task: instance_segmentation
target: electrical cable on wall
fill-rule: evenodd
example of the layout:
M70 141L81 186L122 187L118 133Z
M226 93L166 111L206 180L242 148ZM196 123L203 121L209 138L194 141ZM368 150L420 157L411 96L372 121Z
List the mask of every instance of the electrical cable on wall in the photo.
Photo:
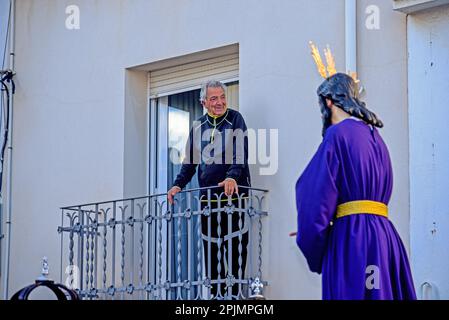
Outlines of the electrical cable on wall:
M0 74L3 75L0 81L2 86L1 90L2 90L1 100L2 114L2 121L1 126L3 129L3 142L1 146L0 153L0 197L2 197L2 190L3 172L4 158L8 135L9 127L9 112L8 108L10 101L10 95L15 93L15 84L13 80L14 72L7 70L9 71L1 71ZM4 108L3 100L4 101L3 93L6 92L6 108ZM9 90L7 83L11 84L11 93Z
M12 71L10 76L6 70L5 71L6 54L10 29L12 3L9 1L8 15L6 27L6 34L4 40L3 54L2 63L0 71L1 84L0 89L0 135L1 139L0 160L0 207L3 202L3 183L4 161L5 148L6 148L8 136L9 106L10 97L10 93L6 82L12 82ZM3 222L3 209L1 206L0 211L0 224L4 223ZM2 230L3 230L2 225L0 225L0 241L4 236ZM6 104L4 103L5 99L5 92L6 94ZM14 86L13 81L12 84ZM1 251L1 245L0 248ZM1 265L0 268L1 271Z
M2 281L3 298L8 300L9 294L10 259L11 253L12 210L11 184L12 178L12 154L13 109L15 86L13 79L15 74L14 69L15 55L14 57L15 45L15 0L9 0L9 7L5 41L3 52L2 65L0 71L0 135L3 139L0 143L0 219L0 277ZM6 172L6 178L5 185L7 198L5 203L4 201L5 195L3 191L3 173ZM9 68L5 70L6 55L8 44L9 46L9 53L8 58ZM5 157L8 167L4 169ZM4 103L6 93L6 104ZM2 230L5 226L5 231ZM3 246L3 239L5 243Z
M0 119L0 128L2 133L0 136L2 139L0 153L0 199L4 198L3 197L3 192L2 187L3 183L4 161L4 157L5 149L7 144L9 112L8 111L10 97L10 93L6 82L10 82L12 85L12 92L14 95L15 88L12 79L13 73L5 70L6 52L8 43L8 39L10 30L11 10L11 1L9 1L8 17L7 22L6 29L6 33L4 41L3 55L1 71L0 75L1 79L1 83L0 110L1 114ZM4 95L6 91L6 106L4 103L5 98Z

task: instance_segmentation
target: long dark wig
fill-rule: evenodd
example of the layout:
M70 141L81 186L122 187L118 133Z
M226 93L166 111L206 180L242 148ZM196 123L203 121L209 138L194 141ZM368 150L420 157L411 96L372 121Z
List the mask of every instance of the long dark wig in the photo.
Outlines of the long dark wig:
M335 106L340 108L352 116L359 118L367 123L377 127L382 128L383 124L381 120L373 112L366 108L365 103L359 100L358 87L353 78L346 74L342 73L337 73L326 79L318 88L317 93L319 98L319 102L322 115L323 125L322 135L324 135L327 129L331 124L331 110L327 107L326 98L331 100Z

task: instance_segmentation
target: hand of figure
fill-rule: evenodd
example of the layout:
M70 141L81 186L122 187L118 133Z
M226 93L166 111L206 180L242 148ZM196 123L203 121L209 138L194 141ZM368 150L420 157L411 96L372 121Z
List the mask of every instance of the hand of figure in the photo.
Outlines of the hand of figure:
M226 196L231 196L234 192L237 193L238 193L238 187L237 183L234 179L230 178L226 178L226 179L218 184L219 187L224 187L224 192Z
M167 197L170 204L173 204L174 198L174 197L177 193L181 191L181 188L177 186L173 186L167 193Z
M290 232L289 235L291 237L293 237L297 235L297 234L296 230L295 232Z

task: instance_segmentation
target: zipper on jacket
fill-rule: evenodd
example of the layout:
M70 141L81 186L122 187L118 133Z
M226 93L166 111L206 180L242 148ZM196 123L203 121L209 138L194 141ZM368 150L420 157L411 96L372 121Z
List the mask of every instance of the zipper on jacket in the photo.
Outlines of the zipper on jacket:
M210 143L214 143L214 135L216 128L216 118L213 118L214 122L214 127L212 131L210 139Z

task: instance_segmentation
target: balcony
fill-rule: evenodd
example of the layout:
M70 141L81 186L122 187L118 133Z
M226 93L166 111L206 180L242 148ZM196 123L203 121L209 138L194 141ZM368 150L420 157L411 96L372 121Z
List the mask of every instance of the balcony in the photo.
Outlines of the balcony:
M71 206L62 208L61 225L58 230L61 236L61 263L60 282L78 291L82 299L97 299L110 300L119 299L172 300L204 300L263 299L263 288L268 284L262 274L262 242L264 221L267 215L267 190L239 186L240 194L228 198L214 187L185 190L177 194L173 204L168 203L166 193L139 197Z

